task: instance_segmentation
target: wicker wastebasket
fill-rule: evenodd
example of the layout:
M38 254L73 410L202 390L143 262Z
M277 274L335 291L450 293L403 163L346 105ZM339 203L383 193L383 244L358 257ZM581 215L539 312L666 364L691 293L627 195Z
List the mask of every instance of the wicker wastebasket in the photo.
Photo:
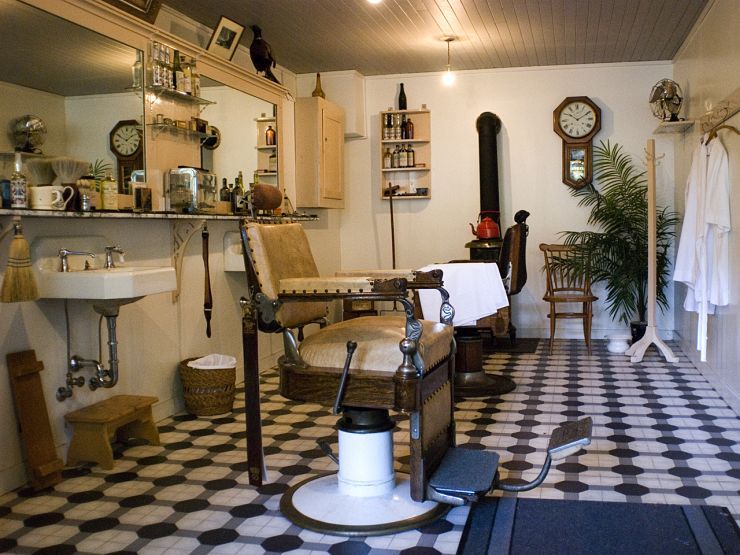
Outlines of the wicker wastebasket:
M205 416L221 414L232 411L235 395L236 369L236 363L223 366L209 366L205 368L195 368L187 365L191 362L204 359L190 358L182 361L179 365L179 371L183 388L185 408L189 413L199 416Z

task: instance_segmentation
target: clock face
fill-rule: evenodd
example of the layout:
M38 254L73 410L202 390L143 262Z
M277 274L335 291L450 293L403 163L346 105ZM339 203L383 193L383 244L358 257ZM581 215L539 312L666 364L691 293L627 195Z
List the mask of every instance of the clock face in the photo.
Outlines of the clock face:
M124 156L130 156L137 152L141 145L141 136L137 127L133 125L125 125L118 128L114 133L112 137L112 145L117 154Z
M564 133L573 138L582 138L589 134L593 129L596 124L597 118L594 109L587 103L580 101L575 101L566 105L560 113L558 120L558 124Z

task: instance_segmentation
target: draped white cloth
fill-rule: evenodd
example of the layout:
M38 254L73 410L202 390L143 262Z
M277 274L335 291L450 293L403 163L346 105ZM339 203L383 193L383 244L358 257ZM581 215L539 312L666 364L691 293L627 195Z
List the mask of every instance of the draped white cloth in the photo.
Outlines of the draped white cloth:
M686 284L688 288L684 306L685 310L698 313L697 345L702 361L706 361L708 315L713 314L716 307L729 304L729 235L731 229L729 164L726 150L717 137L707 143L706 134L693 153L692 162L685 193L685 211L673 279Z
M472 263L432 264L419 269L423 271L429 271L440 268L443 272L443 287L450 293L450 301L455 311L453 326L474 325L478 319L494 314L501 308L508 306L508 298L496 263ZM419 290L419 296L425 319L438 319L441 301L439 293L435 290Z

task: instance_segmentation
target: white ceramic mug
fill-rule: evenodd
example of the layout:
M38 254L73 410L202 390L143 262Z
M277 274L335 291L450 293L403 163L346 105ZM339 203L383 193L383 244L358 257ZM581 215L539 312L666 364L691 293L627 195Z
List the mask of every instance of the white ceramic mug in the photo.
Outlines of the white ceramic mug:
M70 201L74 195L74 188L68 185L55 185L51 187L58 193L58 198L52 202L52 209L57 210L65 210Z
M46 185L44 186L33 186L29 188L29 195L31 208L36 209L41 209L50 210L55 208L59 203L63 203L63 191L50 185Z

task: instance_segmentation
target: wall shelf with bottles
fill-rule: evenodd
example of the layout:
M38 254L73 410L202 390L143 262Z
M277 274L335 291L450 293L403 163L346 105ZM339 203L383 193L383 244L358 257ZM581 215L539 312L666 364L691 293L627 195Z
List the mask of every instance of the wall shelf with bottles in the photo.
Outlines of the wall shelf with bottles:
M684 133L692 127L694 126L694 121L688 120L682 120L680 121L666 121L660 122L653 132L653 134L673 134Z
M399 187L393 198L410 199L431 199L431 113L424 104L421 109L389 110L380 112L380 146L379 150L381 174L380 193L381 199L387 200L389 197L385 191L394 185Z
M256 174L260 179L264 177L266 182L272 184L277 185L276 179L278 174L277 159L277 122L275 117L266 116L264 113L261 117L255 118L257 138L256 146L257 154L257 169Z
M152 105L161 97L173 99L180 102L188 103L199 106L203 108L209 105L215 104L215 102L185 93L169 88L161 86L147 86L145 90L153 96L149 100L149 104Z

